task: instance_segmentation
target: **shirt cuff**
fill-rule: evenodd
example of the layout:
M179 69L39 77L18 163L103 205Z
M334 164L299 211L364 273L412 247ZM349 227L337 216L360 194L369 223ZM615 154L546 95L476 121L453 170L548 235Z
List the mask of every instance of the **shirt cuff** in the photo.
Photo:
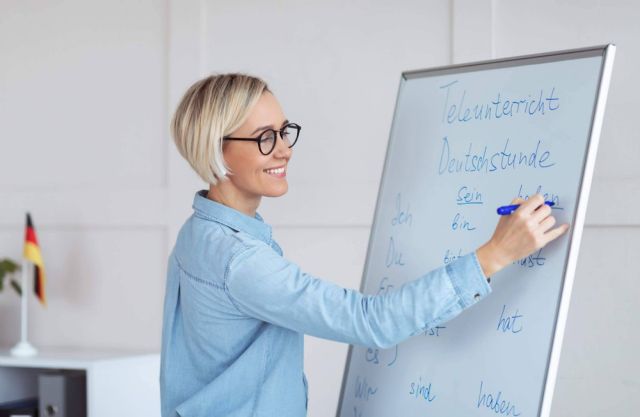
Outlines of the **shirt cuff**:
M456 259L456 260L445 267L447 271L454 289L458 296L461 307L465 308L478 302L491 292L491 288L482 270L476 255L475 251Z

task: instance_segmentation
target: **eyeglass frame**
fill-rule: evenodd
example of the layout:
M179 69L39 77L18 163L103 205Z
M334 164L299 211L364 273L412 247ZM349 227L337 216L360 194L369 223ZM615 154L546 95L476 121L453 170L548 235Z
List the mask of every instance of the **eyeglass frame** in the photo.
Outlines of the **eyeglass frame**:
M261 132L257 138L242 138L226 136L222 138L225 140L251 141L256 142L259 150L262 155L270 155L276 147L277 137L278 133L280 134L280 138L284 141L283 131L288 128L293 128L297 130L296 139L287 148L292 148L297 142L300 134L301 128L300 124L294 123L288 123L278 130L272 129L267 129ZM272 147L268 153L264 153L260 145L263 135L270 131L274 133L275 139Z

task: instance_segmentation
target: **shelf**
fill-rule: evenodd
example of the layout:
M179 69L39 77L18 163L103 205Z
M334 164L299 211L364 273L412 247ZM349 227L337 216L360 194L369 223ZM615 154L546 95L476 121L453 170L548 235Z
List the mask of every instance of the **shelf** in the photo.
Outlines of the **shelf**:
M38 376L41 372L53 370L82 370L86 372L87 390L87 416L92 417L111 417L115 415L133 415L160 416L159 377L160 354L156 352L125 350L106 350L79 348L51 347L38 347L39 353L33 357L20 358L11 356L9 347L0 348L0 402L37 396Z

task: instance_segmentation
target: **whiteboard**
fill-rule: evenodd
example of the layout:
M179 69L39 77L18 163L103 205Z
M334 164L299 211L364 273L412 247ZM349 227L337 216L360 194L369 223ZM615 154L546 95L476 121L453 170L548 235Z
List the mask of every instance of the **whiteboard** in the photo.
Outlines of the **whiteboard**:
M411 338L389 350L350 346L341 390L338 417L447 416L549 416L567 314L612 65L615 45L597 47L451 66L402 74L368 249L361 291L369 295L388 291L476 249L490 238L498 220L496 207L508 204L516 195L525 198L538 192L557 204L552 209L558 224L571 223L571 230L542 249L500 271L491 278L492 293L454 319Z

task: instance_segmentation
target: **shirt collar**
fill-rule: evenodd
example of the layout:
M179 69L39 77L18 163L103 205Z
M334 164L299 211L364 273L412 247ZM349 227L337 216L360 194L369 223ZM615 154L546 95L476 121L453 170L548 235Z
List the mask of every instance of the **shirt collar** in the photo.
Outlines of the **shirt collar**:
M244 232L257 238L271 245L272 237L272 230L271 226L265 223L263 219L257 212L254 218L251 217L235 209L229 207L207 198L207 190L199 190L195 195L193 205L193 209L199 217L215 221L225 225L236 231Z

